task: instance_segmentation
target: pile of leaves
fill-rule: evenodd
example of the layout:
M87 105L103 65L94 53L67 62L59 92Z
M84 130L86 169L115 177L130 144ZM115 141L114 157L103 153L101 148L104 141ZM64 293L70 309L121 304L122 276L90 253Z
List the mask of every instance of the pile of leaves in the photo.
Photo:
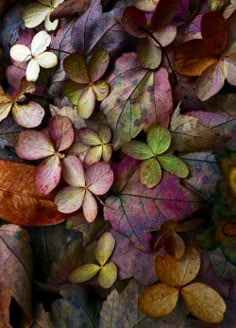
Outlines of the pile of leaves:
M236 0L120 0L10 0L0 5L1 28L0 33L0 217L0 327L71 327L127 328L164 327L236 327L236 82Z

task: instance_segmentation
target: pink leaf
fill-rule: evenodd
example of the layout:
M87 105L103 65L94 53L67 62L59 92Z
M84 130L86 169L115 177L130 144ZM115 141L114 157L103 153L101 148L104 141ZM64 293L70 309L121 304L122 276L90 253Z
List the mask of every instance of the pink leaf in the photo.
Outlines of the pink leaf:
M93 222L97 216L98 210L97 204L96 200L92 194L87 190L85 194L83 206L83 212L85 217L88 222Z
M35 176L35 185L36 189L38 192L46 195L50 193L58 184L60 180L61 176L62 167L61 162L58 156L54 155L44 160L37 168Z
M88 188L93 194L98 195L102 195L106 193L110 188L113 184L114 176L113 172L109 164L101 162L99 163L94 164L88 168L85 175L86 177L86 184Z
M56 115L49 120L48 128L49 134L53 141L54 141L56 150L59 152L68 149L72 144L74 140L74 132L72 124L69 118L68 117Z
M22 126L27 128L31 128L36 127L40 125L45 114L44 110L42 106L35 102L30 102L27 104L22 105L14 104L14 106L12 112L14 118L17 123Z
M106 205L104 209L104 218L110 222L115 230L130 238L130 239L139 249L149 250L150 246L150 241L151 235L147 230L151 228L159 228L163 222L169 219L178 221L190 215L199 208L200 202L197 196L196 196L189 190L182 185L177 177L165 173L159 185L154 188L148 189L140 182L138 169L130 178L129 176L125 185L118 195L109 197L106 202Z
M127 32L135 37L139 38L143 38L146 37L146 33L140 29L141 26L146 28L147 23L144 11L142 11L133 6L132 6L125 8L122 18L122 24Z
M27 130L29 131L24 131L19 134L18 140L16 146L16 152L18 156L24 159L32 160L36 160L44 158L53 155L55 152L54 148L50 140L46 135L41 132Z
M79 158L73 155L69 155L62 161L63 165L63 177L66 182L70 185L76 187L84 187L85 185L84 171L83 166Z

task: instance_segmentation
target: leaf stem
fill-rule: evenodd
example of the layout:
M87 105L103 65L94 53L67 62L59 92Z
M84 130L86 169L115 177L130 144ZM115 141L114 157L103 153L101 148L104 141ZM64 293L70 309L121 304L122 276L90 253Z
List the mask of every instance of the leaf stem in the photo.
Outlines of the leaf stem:
M69 52L62 50L54 48L48 47L49 50L51 50L65 53L70 55L73 53Z

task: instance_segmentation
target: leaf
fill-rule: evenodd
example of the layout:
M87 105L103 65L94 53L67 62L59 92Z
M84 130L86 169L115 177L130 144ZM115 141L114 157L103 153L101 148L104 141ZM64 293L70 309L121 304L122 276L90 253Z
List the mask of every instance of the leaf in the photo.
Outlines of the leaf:
M167 151L170 146L171 142L171 135L169 131L169 130L160 126L153 126L148 130L147 137L147 143L154 155L158 155L162 154Z
M60 293L63 298L56 301L52 304L53 322L53 327L62 327L66 325L71 328L74 327L82 328L85 327L92 328L97 327L97 322L95 310L91 306L89 300L88 294L83 288L70 284L68 284L61 287Z
M190 112L191 116L196 118L198 119L200 124L203 124L203 121L206 127L219 134L226 139L224 143L224 148L232 150L236 150L235 137L235 127L236 121L235 116L230 115L226 113L211 113L203 111L197 111L195 112Z
M210 263L215 273L219 279L226 280L233 280L235 279L236 271L236 266L230 263L225 257L220 248L218 248L213 251L208 252Z
M148 287L144 290L140 296L139 301L139 308L145 315L153 317L158 318L166 315L173 311L177 303L179 295L179 290L176 288L167 285L163 283L159 283Z
M149 158L151 159L144 160L140 165L140 179L141 183L145 185L148 188L152 188L159 184L161 180L162 176L162 172L161 167L159 163L159 161L154 158Z
M225 139L222 135L208 126L205 120L204 121L197 118L197 111L195 116L192 116L193 112L184 115L180 113L180 107L177 108L172 116L170 125L170 129L172 137L172 146L175 150L179 151L188 152L198 151L211 149L221 144Z
M51 317L50 313L45 310L42 304L36 304L36 305L34 308L34 319L31 327L34 328L42 327L47 328L53 328L52 324Z
M115 263L118 268L118 276L120 280L128 279L133 277L140 285L146 285L154 283L157 279L156 274L154 270L154 260L157 254L152 252L153 253L144 252L134 246L132 242L126 237L122 235L114 230L111 230L111 232L116 241L116 245L114 251L111 258L111 262Z
M185 285L192 281L197 275L200 269L200 256L199 252L193 249L189 249L182 258L178 260L171 256L157 256L155 262L155 267L158 278L159 277L160 281L168 285L175 287L180 287Z
M120 9L114 9L108 12L104 13L102 11L102 7L99 0L93 0L90 6L86 12L76 21L73 27L71 34L71 41L73 46L76 51L87 57L89 55L96 49L100 48L104 48L109 52L112 57L121 52L124 47L124 43L126 39L126 35L121 26L118 22L120 15Z
M49 135L54 142L55 147L58 152L63 151L69 148L72 144L74 140L74 132L72 124L69 118L64 116L59 116L57 115L49 119L48 125L48 129Z
M12 223L18 224L22 226L39 226L59 223L65 220L65 217L57 211L53 201L53 195L48 196L44 196L36 192L34 185L34 177L36 169L35 167L27 164L11 162L12 161L0 160L0 198L1 202L0 211L0 217Z
M15 146L18 134L22 131L22 128L16 124L12 117L10 116L7 117L7 118L3 120L0 124L0 146L3 150L6 146L9 147L13 147Z
M55 106L50 104L49 106L50 106L51 115L54 116L59 115L68 117L72 123L74 127L74 128L79 129L86 126L85 121L81 118L78 115L76 108L71 107L67 106L63 106L62 108L59 108Z
M176 176L181 178L185 178L188 176L189 172L188 168L184 161L183 161L179 158L173 155L167 154L166 154L159 156L158 159L163 169L168 172Z
M191 313L199 319L205 322L212 323L218 323L224 320L224 314L226 310L226 305L224 301L220 295L213 289L204 284L198 283L193 283L181 289L181 293L187 306Z
M75 0L67 0L59 5L58 7L51 12L50 16L50 20L53 21L56 19L64 18L68 18L76 14L82 15L89 7L91 1L89 0L83 0L79 1Z
M113 133L114 139L113 144L116 149L137 136L140 131L144 128L146 130L153 124L160 122L160 124L166 127L168 127L170 115L172 111L172 100L168 78L168 72L164 69L159 69L155 74L143 68L137 60L136 54L132 53L126 53L116 60L113 72L112 71L107 80L110 86L110 94L101 102L101 108ZM164 98L167 103L164 104Z
M86 183L90 191L96 195L102 195L106 193L109 190L113 183L114 177L114 175L109 164L102 162L94 164L88 168L85 175L86 175Z
M122 147L122 151L126 154L135 159L143 160L148 159L154 156L154 155L149 146L142 142L134 140L127 143Z
M115 264L110 262L101 268L101 270L98 276L98 281L101 287L107 289L112 287L112 286L115 282L117 278L117 268Z
M216 196L215 194L218 183L222 178L218 162L215 155L210 151L206 152L197 152L185 154L179 157L184 160L188 167L190 172L189 176L184 180L184 184L189 187L195 192L202 198L207 200L209 202L213 202Z
M178 178L165 174L164 174L160 184L152 189L148 189L139 182L139 173L137 170L128 180L122 190L116 196L112 196L107 199L105 208L104 209L104 219L110 221L114 229L128 237L139 248L146 250L148 250L150 246L150 233L146 231L151 228L159 228L161 224L171 217L174 220L179 220L189 215L199 207L199 199L191 192L181 185Z
M0 228L0 241L1 253L0 257L1 271L0 286L2 292L2 288L6 288L9 289L10 296L14 298L23 311L25 315L29 318L31 317L31 303L32 297L31 293L32 265L32 255L30 246L30 242L28 233L23 229L15 225L2 225Z

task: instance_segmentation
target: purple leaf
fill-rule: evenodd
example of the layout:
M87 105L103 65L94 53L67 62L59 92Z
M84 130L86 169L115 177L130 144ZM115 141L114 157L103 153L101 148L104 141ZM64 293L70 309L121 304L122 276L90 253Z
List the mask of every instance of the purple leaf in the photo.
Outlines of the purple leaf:
M67 117L57 115L49 119L48 130L50 136L54 142L56 150L59 152L68 149L72 144L74 140L74 132L72 124L69 118Z
M86 184L88 188L93 194L98 195L102 195L106 193L109 190L113 183L114 177L114 175L109 164L102 162L94 164L88 168L85 174L86 178Z
M159 228L163 222L170 219L178 221L185 218L193 213L199 207L200 203L199 199L192 192L181 185L179 179L176 177L168 174L164 174L160 184L154 188L149 189L139 182L139 171L136 171L129 179L123 189L120 191L119 195L109 197L106 202L106 205L104 209L104 219L110 221L115 230L130 238L130 239L138 248L149 251L151 235L147 230L154 228Z

